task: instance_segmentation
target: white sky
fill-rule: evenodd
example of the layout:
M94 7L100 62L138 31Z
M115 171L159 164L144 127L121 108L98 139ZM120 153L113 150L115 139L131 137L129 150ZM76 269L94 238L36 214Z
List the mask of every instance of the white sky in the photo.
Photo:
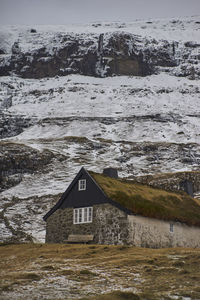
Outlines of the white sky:
M57 24L80 23L84 23L98 21L133 21L136 19L161 18L185 16L200 15L200 0L0 0L0 24Z

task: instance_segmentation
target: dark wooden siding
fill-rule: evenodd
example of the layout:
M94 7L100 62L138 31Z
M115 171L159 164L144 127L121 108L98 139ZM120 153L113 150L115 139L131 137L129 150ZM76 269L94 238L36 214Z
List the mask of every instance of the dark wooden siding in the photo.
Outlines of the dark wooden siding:
M97 204L107 203L108 201L107 197L104 194L94 181L87 172L81 172L80 176L79 177L66 197L63 201L61 206L59 207L61 208L74 207L74 208L90 206ZM86 190L79 191L78 188L78 181L81 179L86 179Z
M48 217L52 215L57 209L86 207L100 204L109 203L114 206L120 209L126 213L128 214L132 214L132 212L127 209L123 207L118 203L107 197L102 190L88 172L83 168L78 172L78 173L72 182L67 189L63 194L60 199L54 206L43 218L46 221ZM81 179L86 179L86 190L80 191L78 189L78 181Z

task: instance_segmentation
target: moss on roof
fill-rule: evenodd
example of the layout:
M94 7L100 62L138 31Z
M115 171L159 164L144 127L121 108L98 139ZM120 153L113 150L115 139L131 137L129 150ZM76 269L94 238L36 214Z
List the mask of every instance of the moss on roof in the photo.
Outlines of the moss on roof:
M194 199L183 192L178 193L170 192L156 188L136 183L133 181L129 181L118 179L111 178L102 174L98 174L90 171L90 174L108 197L115 201L135 214L158 219L176 221L182 222L191 225L200 226L200 206Z

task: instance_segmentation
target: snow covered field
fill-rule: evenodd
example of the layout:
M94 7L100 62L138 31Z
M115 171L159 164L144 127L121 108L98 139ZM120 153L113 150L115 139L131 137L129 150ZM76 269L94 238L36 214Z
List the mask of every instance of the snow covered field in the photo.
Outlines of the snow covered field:
M98 134L102 137L115 140L123 140L139 142L146 141L160 141L185 143L189 142L196 143L200 143L200 125L199 121L200 107L200 93L199 80L192 81L187 78L179 78L166 74L161 74L144 77L130 77L122 76L106 78L99 78L77 75L72 75L56 78L47 78L39 80L35 79L23 79L15 77L10 78L6 77L1 77L1 85L5 87L7 83L13 87L3 92L5 97L12 95L12 105L7 111L14 115L23 115L36 118L41 121L15 138L17 141L29 139L48 138L58 138L68 136L84 136L91 138ZM106 124L100 128L99 121L102 118L110 118L114 124ZM67 125L59 126L59 120L66 120ZM46 117L50 120L48 126L45 126ZM162 122L162 128L159 126ZM180 131L184 133L179 134Z

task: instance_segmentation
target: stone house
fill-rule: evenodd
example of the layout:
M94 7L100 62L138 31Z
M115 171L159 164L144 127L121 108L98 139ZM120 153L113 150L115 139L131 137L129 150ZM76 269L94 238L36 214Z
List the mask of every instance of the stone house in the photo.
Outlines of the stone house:
M111 168L105 169L103 174L94 173L81 168L81 169L54 207L43 217L46 222L46 243L87 243L110 244L124 244L145 247L159 248L162 247L200 247L200 206L193 198L183 193L179 193L169 192L122 179L118 179L117 171Z

